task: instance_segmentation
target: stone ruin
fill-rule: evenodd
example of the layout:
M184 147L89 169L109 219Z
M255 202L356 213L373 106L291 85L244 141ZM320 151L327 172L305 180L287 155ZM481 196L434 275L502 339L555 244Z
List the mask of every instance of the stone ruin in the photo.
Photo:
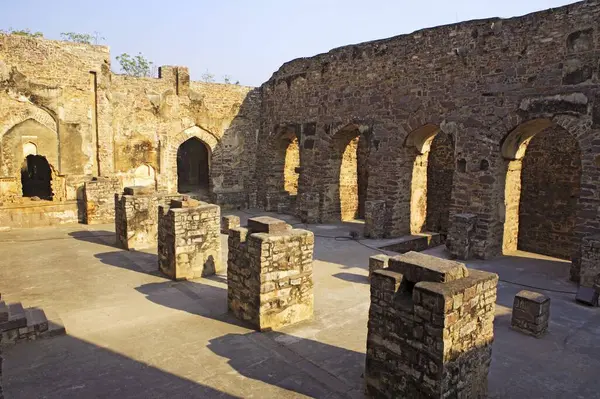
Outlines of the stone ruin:
M137 250L156 246L158 237L158 206L168 206L171 200L178 200L183 201L189 197L182 195L168 195L161 193L157 193L153 186L134 186L125 188L122 194L115 194L114 198L115 204L115 228L117 239L117 243L121 248L129 250L133 249Z
M282 220L269 217L249 218L247 227L237 227L229 230L228 245L229 249L227 274L228 290L228 308L239 319L249 323L261 331L282 327L313 318L314 305L312 267L314 243L314 234L306 230L293 228Z
M548 328L550 313L550 298L540 293L524 290L515 295L512 313L511 324L512 328L525 334L531 335L538 338L545 334Z
M239 216L231 215L227 215L222 217L221 224L221 233L224 234L228 235L230 229L240 227L240 220Z
M213 275L223 270L223 264L221 258L220 218L220 206L195 200L188 199L186 200L171 200L170 206L158 205L158 262L159 270L168 277L174 280L189 280L201 277Z
M464 264L414 252L388 258L386 268L373 271L371 278L371 303L369 313L365 377L367 393L373 397L390 398L446 398L450 397L485 398L487 391L487 381L492 349L494 311L498 278L496 274L466 268Z

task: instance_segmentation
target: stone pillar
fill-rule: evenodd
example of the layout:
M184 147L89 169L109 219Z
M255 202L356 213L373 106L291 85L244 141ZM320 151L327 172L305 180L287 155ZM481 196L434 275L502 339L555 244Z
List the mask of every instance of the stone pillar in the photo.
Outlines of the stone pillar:
M118 178L98 177L91 181L84 183L84 220L86 224L95 224L110 223L114 222L115 214L115 208L114 199L115 194L121 192L121 183Z
M236 317L251 324L260 331L278 328L312 318L314 305L312 271L314 236L312 232L300 229L295 229L281 220L269 217L256 217L248 220L248 228L240 227L229 230L229 248L227 277L228 281L228 307Z
M158 234L158 205L168 205L171 200L185 200L188 196L178 195L167 195L156 193L154 187L150 186L141 187L135 186L133 187L126 187L123 194L115 194L115 227L117 243L121 248L129 250L156 247Z
M365 377L367 393L372 397L385 398L485 398L487 393L487 379L491 358L494 312L498 278L496 274L466 268L462 263L441 259L415 252L388 258L388 269L374 271L371 280L371 303L369 313Z
M216 205L194 200L172 200L169 208L161 204L158 208L158 256L159 270L173 280L193 279L211 275L222 271L220 231L220 208Z
M538 338L545 334L548 328L550 311L550 298L540 293L524 290L516 295L514 301L511 322L512 328L521 332Z
M584 287L593 287L597 276L600 275L600 235L594 235L583 238L582 242L581 249L580 274L580 285Z
M385 234L386 206L385 201L381 200L375 201L365 201L365 215L364 236L370 238L383 238Z
M446 248L455 259L466 260L470 258L475 231L477 220L477 215L465 213L463 214L455 214L453 217L446 241Z
M221 222L221 233L224 234L228 234L230 229L240 227L240 218L239 216L231 215L227 215L222 217Z

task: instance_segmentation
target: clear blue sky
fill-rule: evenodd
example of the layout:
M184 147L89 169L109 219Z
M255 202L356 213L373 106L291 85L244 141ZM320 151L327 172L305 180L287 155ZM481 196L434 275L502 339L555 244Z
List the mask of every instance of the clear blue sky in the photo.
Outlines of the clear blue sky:
M189 67L193 79L198 80L207 69L219 80L226 74L243 84L257 86L265 81L285 62L295 58L310 56L344 45L394 36L424 28L467 20L498 16L509 17L567 4L573 1L557 0L307 0L302 1L282 0L159 0L106 0L98 1L76 0L4 0L0 12L0 29L29 29L43 32L47 38L60 39L60 32L101 33L110 47L113 59L113 70L119 70L114 57L123 52L134 54L141 52L157 65L183 65Z

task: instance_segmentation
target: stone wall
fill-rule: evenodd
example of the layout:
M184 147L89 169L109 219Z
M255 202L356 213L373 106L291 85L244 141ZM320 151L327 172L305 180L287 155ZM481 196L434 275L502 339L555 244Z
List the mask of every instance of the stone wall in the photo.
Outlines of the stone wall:
M411 230L410 188L414 163L419 154L407 140L411 133L430 124L454 138L455 165L449 213L471 213L477 215L477 226L472 242L472 252L475 257L485 258L501 254L506 216L505 185L509 164L516 152L505 151L510 146L518 148L523 141L550 126L561 126L577 139L581 151L582 183L574 233L578 237L600 231L597 221L600 201L600 149L593 138L599 134L600 97L595 94L598 88L597 60L600 53L596 29L600 20L600 4L595 0L503 20L496 18L425 29L406 35L338 48L313 57L296 59L286 63L262 86L263 100L262 125L259 142L269 145L284 125L299 134L301 169L298 197L298 214L306 220L325 221L341 217L337 207L339 187L339 154L344 152L336 147L337 139L347 131L358 129L366 133L371 147L368 163L368 200L386 200L386 236L407 235ZM257 168L257 181L264 181L266 168Z
M593 287L600 279L600 235L593 235L584 238L581 247L581 277L580 284L585 287Z
M171 200L170 206L158 205L158 266L160 271L170 278L176 280L188 280L216 274L222 271L223 267L221 256L220 224L221 220L219 206L194 200Z
M427 166L427 191L426 214L426 230L432 232L447 233L449 228L449 218L451 202L452 186L455 168L454 153L454 145L452 136L443 132L439 132L434 138L431 145Z
M574 253L576 242L573 235L576 219L576 209L579 196L581 171L581 154L576 140L564 129L551 128L534 137L528 145L522 162L521 179L521 192L519 210L519 222L518 249L571 260Z
M283 221L268 217L249 218L248 226L229 229L228 249L229 253L227 274L228 286L228 308L240 319L249 323L259 330L275 329L312 318L314 305L312 271L314 236L312 232L300 229L293 229Z
M112 178L100 177L84 184L84 223L93 224L112 223L115 219L115 195L123 190L119 178Z
M497 275L467 268L463 264L413 252L381 260L380 265L388 268L373 271L371 275L371 303L369 313L365 377L367 392L371 397L394 398L443 398L452 397L485 398L487 391L487 379L491 358Z
M158 206L168 206L172 200L183 200L187 197L180 195L167 195L154 192L154 190L143 187L126 187L123 194L115 194L115 228L117 243L120 247L128 250L135 249L137 250L145 248L156 247L158 240Z
M168 193L175 193L177 177L176 155L178 147L186 140L194 137L202 141L211 151L210 174L213 199L235 206L247 205L249 195L256 191L254 174L256 137L259 127L260 93L255 89L238 85L213 84L190 81L187 67L161 66L160 78L134 78L111 73L109 47L56 41L2 34L0 42L0 179L18 179L25 152L35 148L65 180L66 200L75 200L84 182L94 176L117 177L126 185L153 185ZM18 186L9 190L2 187L0 201L16 192L20 196Z

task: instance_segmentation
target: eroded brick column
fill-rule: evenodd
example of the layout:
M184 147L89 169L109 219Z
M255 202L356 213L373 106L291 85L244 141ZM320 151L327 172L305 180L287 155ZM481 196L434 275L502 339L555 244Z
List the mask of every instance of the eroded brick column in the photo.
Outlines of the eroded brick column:
M194 200L172 200L169 207L160 205L158 209L158 254L159 270L170 278L175 280L192 279L212 275L222 270L220 231L220 208L216 205Z
M475 230L477 221L477 217L476 215L464 213L465 214L455 214L452 219L451 224L446 241L446 248L455 259L466 260L472 256L473 239L475 235Z
M376 201L367 201L365 204L365 218L364 233L365 237L374 238L383 238L385 234L385 229L386 207L385 201L381 200Z
M115 213L114 194L121 192L121 183L118 178L98 177L91 181L84 184L84 194L85 212L84 219L86 224L93 224L110 223L114 221Z
M580 273L580 285L586 287L593 287L598 276L600 276L600 234L586 237L582 240L581 250Z
M368 394L373 397L390 398L445 398L452 397L485 398L487 391L487 380L491 357L494 311L498 278L496 274L468 269L461 263L441 259L415 252L389 258L387 269L373 271L371 278L371 303L369 314L365 378Z
M125 188L123 194L115 194L115 228L117 240L117 244L122 248L127 249L139 249L156 247L158 234L158 205L167 206L171 200L185 200L188 196L178 195L167 195L156 193L154 187L148 186L141 187L136 186Z
M312 318L314 305L312 271L314 236L312 232L300 229L295 229L281 220L269 217L256 217L248 220L248 226L229 229L228 282L228 306L237 318L248 322L261 331L278 328Z

